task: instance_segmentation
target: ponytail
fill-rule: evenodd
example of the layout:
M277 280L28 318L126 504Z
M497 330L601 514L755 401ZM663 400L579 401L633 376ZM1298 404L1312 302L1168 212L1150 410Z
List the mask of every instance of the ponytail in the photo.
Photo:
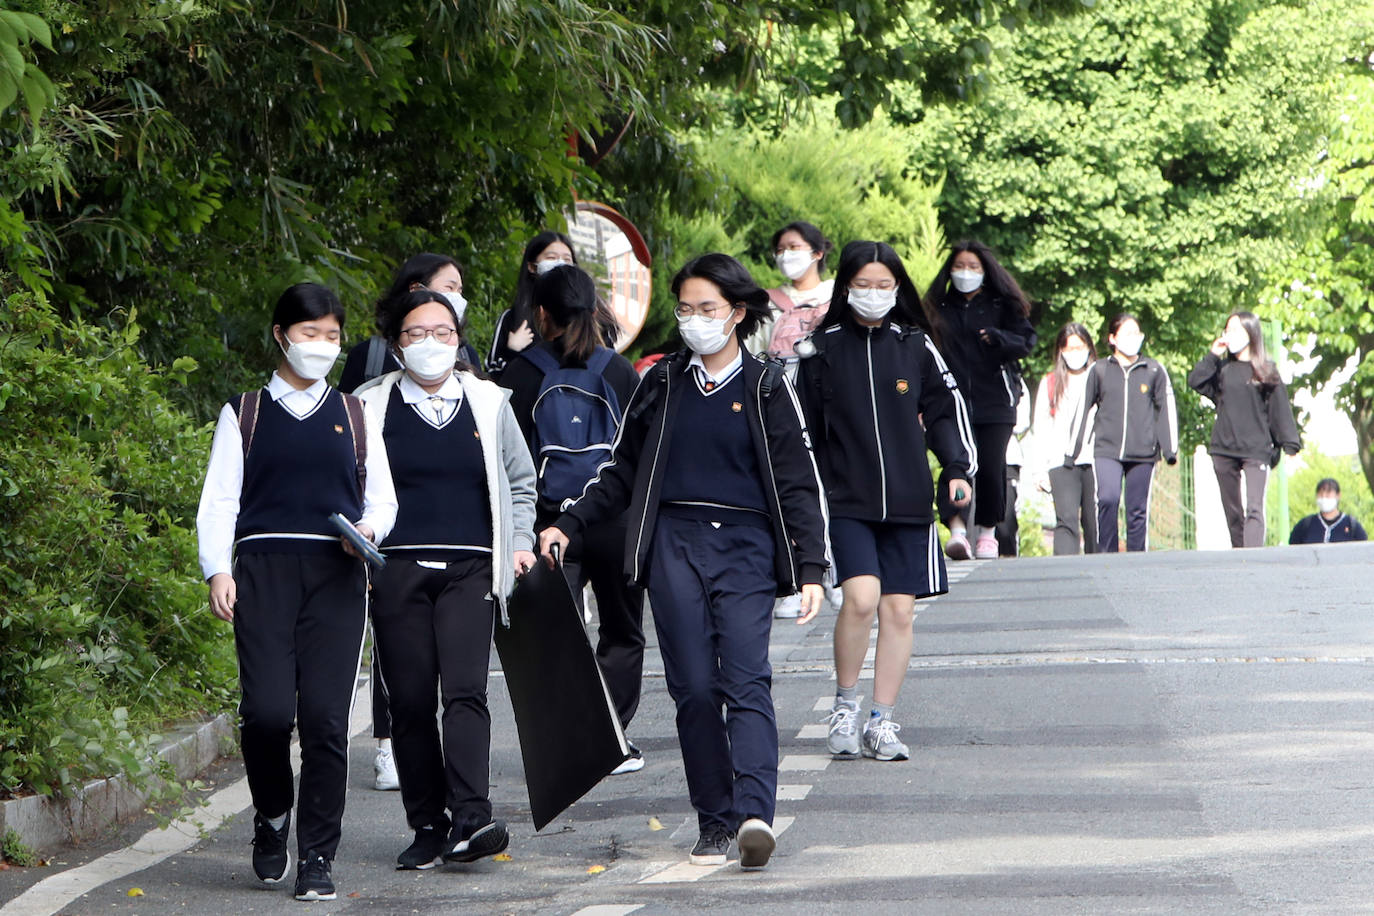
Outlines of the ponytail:
M606 341L609 327L617 327L614 316L598 298L594 280L582 269L569 265L561 265L536 278L533 294L533 305L541 309L549 326L540 330L546 339L557 337L566 356L584 362Z

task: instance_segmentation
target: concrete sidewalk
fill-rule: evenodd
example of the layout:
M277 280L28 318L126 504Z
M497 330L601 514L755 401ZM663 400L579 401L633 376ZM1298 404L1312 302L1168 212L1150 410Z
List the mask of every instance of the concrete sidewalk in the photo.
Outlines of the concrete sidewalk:
M685 865L695 831L677 750L672 708L660 677L650 677L631 735L647 754L644 772L608 780L538 835L531 829L504 683L493 677L493 799L512 827L511 859L409 874L392 870L395 856L409 840L396 794L370 791L370 739L355 741L344 842L335 871L341 899L309 907L312 913L475 912L649 914L746 907L764 913L836 913L1360 912L1374 900L1374 741L1369 730L1374 668L1369 590L1374 546L1338 545L1328 547L991 561L956 565L954 591L922 608L910 673L898 714L914 756L910 762L830 761L820 721L833 689L828 650L833 614L805 627L778 620L774 629L775 692L782 747L778 854L763 874ZM109 880L47 913L300 913L287 889L258 887L248 866L251 819L241 812L195 845L134 874ZM645 667L662 671L652 650Z

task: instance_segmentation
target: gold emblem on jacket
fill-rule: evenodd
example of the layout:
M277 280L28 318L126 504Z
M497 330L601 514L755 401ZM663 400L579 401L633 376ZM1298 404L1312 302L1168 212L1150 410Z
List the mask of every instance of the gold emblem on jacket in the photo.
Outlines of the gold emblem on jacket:
M900 394L906 394L909 390L909 383L907 379L897 379L895 384L896 390Z
M342 425L334 424L334 429L337 434L342 434L344 430Z
M1140 383L1140 392L1143 394L1148 392L1148 383Z
M741 402L736 401L731 403L731 407L732 411L738 413L742 411L742 406Z

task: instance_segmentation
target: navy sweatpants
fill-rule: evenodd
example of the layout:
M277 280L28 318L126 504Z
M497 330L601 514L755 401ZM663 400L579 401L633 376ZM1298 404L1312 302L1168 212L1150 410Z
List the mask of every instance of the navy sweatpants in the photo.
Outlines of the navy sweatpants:
M702 832L717 826L734 832L744 820L756 816L771 825L775 808L779 743L771 687L771 669L768 654L775 591L774 546L771 530L750 525L712 522L659 515L652 545L648 592L664 664L667 687L677 707L676 722L690 796Z
M1119 548L1117 515L1124 489L1128 551L1146 551L1148 542L1148 521L1151 484L1155 466L1153 461L1123 462L1110 458L1096 457L1094 461L1097 489L1098 538L1099 552L1116 553Z

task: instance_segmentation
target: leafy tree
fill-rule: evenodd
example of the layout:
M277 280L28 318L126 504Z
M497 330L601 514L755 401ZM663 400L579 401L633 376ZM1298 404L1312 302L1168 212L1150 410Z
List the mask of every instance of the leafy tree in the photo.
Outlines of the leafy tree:
M1206 435L1198 399L1184 393L1183 376L1205 350L1229 309L1257 306L1269 271L1295 251L1315 217L1315 202L1298 181L1314 172L1329 114L1322 89L1334 39L1349 3L1318 9L1267 0L1220 0L1199 4L1135 0L1103 6L1092 14L991 34L993 52L987 92L979 103L932 113L916 155L927 174L947 173L940 206L951 236L977 236L1000 250L1036 301L1042 341L1071 317L1099 329L1116 312L1136 313L1148 335L1147 351L1162 359L1176 379L1185 445L1194 445Z

